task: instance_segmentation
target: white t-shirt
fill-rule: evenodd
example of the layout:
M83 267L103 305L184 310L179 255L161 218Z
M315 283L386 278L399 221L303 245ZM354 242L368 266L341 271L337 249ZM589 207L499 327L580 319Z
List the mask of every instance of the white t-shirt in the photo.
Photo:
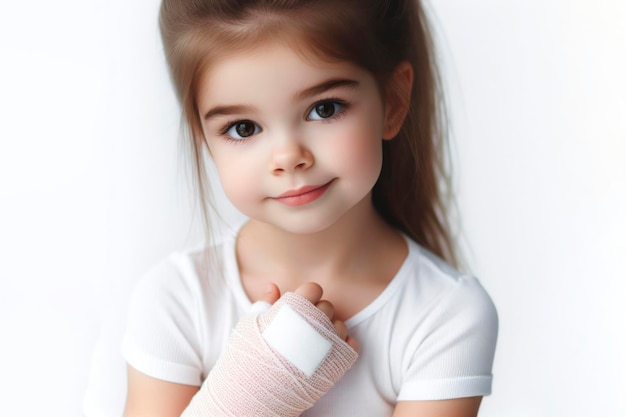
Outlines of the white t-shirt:
M498 327L497 314L491 299L474 277L460 274L435 256L407 238L409 253L395 277L372 303L345 322L350 333L359 343L360 351L358 360L339 382L302 416L390 416L397 400L432 400L487 395L491 393L492 369ZM213 248L213 257L209 258L203 248L174 253L148 272L140 281L133 294L123 346L123 354L128 363L143 373L162 380L189 385L201 385L227 343L231 330L251 306L240 281L235 254L235 232ZM222 263L223 277L212 277L207 264Z

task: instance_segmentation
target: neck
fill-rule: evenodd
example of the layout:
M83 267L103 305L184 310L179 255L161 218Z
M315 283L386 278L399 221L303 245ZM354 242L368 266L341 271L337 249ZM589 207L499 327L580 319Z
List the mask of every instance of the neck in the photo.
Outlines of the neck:
M237 254L240 271L251 276L270 277L281 282L284 287L294 287L304 282L313 281L321 284L328 280L347 279L374 262L379 262L380 258L386 256L389 250L397 250L397 244L405 245L398 232L393 229L377 214L370 201L366 201L360 209L341 219L328 228L313 234L296 234L288 232L272 225L254 220L249 221L240 232L237 244Z

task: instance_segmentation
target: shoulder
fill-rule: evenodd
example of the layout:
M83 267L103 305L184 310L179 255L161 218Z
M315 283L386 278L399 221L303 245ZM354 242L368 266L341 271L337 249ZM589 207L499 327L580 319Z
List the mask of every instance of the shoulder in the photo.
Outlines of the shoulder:
M140 278L135 286L134 297L142 297L145 293L155 296L159 299L163 297L174 296L178 297L197 296L223 289L225 275L232 274L232 259L228 259L230 252L234 252L235 239L239 227L232 229L218 229L219 233L212 237L211 241L204 241L187 248L173 252L163 258L153 266Z
M438 313L444 318L450 318L461 313L467 320L488 320L497 328L497 312L492 299L477 278L472 275L460 272L431 252L411 241L412 248L409 253L413 267L411 276L406 284L406 290L418 293L422 303L430 305L431 313Z
M133 292L132 304L146 299L158 304L166 303L175 298L192 298L198 294L209 270L209 255L204 245L190 249L174 252L162 259L149 269L138 281Z
M181 329L192 326L197 329L205 327L208 317L218 316L221 309L229 307L224 303L232 301L232 297L225 297L229 292L229 286L224 265L224 242L211 245L203 243L193 247L171 253L151 267L138 281L133 291L129 307L128 321L129 327L139 321L134 328L164 326Z
M487 395L491 392L492 369L498 330L498 319L497 312L491 297L475 277L459 272L430 252L418 246L413 253L413 272L406 284L406 296L413 298L413 314L404 314L406 325L410 330L410 339L404 347L402 365L404 376L398 400L432 400Z
M149 376L171 382L190 385L200 385L203 371L206 339L207 316L211 313L207 308L217 308L213 301L218 297L213 288L221 282L220 278L211 273L213 269L212 259L216 257L203 246L172 253L147 271L138 281L132 295L128 310L123 346L123 354L128 363L136 369Z

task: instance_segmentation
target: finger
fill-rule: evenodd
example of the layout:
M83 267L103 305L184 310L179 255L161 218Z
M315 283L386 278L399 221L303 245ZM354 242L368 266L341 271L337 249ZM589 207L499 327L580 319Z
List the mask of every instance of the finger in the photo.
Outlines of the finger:
M311 303L316 304L319 302L322 296L323 292L322 288L317 283L309 282L301 285L293 292L309 300Z
M333 319L334 313L334 306L327 300L322 300L315 304L315 306L323 312L331 320Z
M268 283L270 284L267 284L266 292L262 295L258 301L263 301L268 303L271 304L275 303L280 297L281 295L280 291L277 285L273 283Z
M358 354L359 351L359 346L355 339L350 336L347 336L345 340L347 344L353 348Z
M257 301L252 304L247 314L256 315L262 313L268 310L280 297L280 291L278 287L273 283L269 283L267 286L266 291Z
M339 320L336 320L332 322L337 332L339 337L343 340L347 340L346 339L348 335L348 331L347 327L344 322Z

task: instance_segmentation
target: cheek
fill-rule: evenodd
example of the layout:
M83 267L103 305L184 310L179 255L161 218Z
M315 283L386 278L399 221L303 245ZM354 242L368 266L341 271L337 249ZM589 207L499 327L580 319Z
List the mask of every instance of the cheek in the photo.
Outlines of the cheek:
M226 195L232 204L241 210L241 206L245 205L247 200L251 198L256 188L255 185L258 181L254 179L259 177L254 172L252 161L241 160L241 156L237 157L233 156L228 157L217 152L214 156L214 160L222 187Z
M220 180L225 193L228 198L233 204L237 206L243 199L245 195L244 190L245 184L247 183L246 179L242 176L236 173L224 172L220 172Z
M359 181L370 182L374 181L378 178L382 165L382 151L381 124L371 122L369 123L354 123L344 129L338 133L333 152L333 160L335 167L339 167L343 172L351 174L355 180Z

